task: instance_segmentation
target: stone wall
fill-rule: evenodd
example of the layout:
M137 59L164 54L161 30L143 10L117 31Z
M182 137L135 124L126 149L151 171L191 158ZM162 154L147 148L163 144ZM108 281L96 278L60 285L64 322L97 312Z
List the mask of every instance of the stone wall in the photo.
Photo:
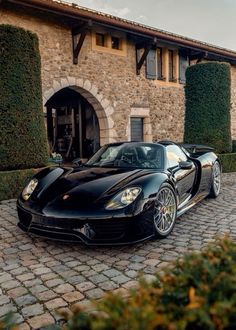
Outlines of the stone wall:
M184 115L184 89L182 84L165 84L146 79L143 67L140 75L136 76L135 57L135 46L128 41L127 48L127 56L121 56L92 50L91 34L87 35L79 56L78 66L73 64L72 53L72 40L70 30L51 21L4 10L0 13L0 24L9 24L22 27L36 33L39 38L42 66L43 104L56 92L62 88L71 86L83 95L93 106L98 116L101 132L101 144L109 142L129 139L129 129L130 116L144 116L145 141L167 139L178 141L182 141L183 137ZM233 83L232 102L235 109L232 113L233 125L232 131L236 137L236 68L232 72Z
M180 84L175 87L165 86L160 86L154 81L146 80L143 69L140 76L136 76L134 44L128 43L127 47L127 56L120 56L92 50L91 43L91 34L87 35L80 54L78 65L72 65L72 43L70 30L53 22L17 13L6 11L1 12L0 24L10 24L25 28L37 34L39 38L42 66L42 83L44 103L56 92L64 87L73 86L92 103L98 115L101 131L101 143L117 140L129 139L129 118L130 114L139 116L143 108L149 109L150 118L146 118L145 132L146 140L172 139L181 141L183 134L183 125L184 105L183 88Z

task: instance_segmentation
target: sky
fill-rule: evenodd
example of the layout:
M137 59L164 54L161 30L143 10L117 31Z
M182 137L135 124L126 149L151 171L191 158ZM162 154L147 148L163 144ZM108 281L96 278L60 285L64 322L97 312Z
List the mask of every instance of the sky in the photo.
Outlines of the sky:
M236 0L141 0L63 0L68 2L72 2L84 7L90 8L144 24L174 33L209 43L218 46L236 51Z

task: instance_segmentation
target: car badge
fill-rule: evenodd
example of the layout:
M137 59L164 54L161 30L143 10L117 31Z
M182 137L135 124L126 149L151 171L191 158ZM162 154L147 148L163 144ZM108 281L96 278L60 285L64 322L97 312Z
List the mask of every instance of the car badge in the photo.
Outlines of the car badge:
M71 196L67 194L63 196L63 200L66 200Z

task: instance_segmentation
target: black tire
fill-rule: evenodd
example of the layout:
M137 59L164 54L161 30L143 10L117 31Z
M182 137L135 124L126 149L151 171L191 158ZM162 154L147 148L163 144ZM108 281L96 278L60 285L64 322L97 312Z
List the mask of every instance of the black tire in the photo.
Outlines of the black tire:
M177 205L176 195L171 185L167 183L164 183L159 190L156 199L154 207L153 216L154 233L156 237L160 238L164 238L168 236L172 231L176 221Z
M221 167L219 162L217 161L214 162L212 169L212 181L210 190L209 197L214 198L215 198L219 195L220 191L221 183Z

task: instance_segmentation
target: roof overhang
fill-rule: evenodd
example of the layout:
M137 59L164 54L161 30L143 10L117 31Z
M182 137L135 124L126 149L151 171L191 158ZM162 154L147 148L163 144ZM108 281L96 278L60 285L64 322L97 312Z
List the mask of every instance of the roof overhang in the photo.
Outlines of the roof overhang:
M71 24L71 28L75 27L77 22L78 26L80 26L82 22L92 22L96 24L125 31L131 35L144 38L144 39L157 40L171 44L191 50L195 52L206 52L209 58L212 56L219 59L231 62L231 63L236 64L236 52L226 49L195 40L147 26L131 21L123 19L110 15L102 13L72 4L54 0L0 0L0 5L5 3L9 5L17 5L21 7L29 8L46 12L48 16L53 15L65 19Z

